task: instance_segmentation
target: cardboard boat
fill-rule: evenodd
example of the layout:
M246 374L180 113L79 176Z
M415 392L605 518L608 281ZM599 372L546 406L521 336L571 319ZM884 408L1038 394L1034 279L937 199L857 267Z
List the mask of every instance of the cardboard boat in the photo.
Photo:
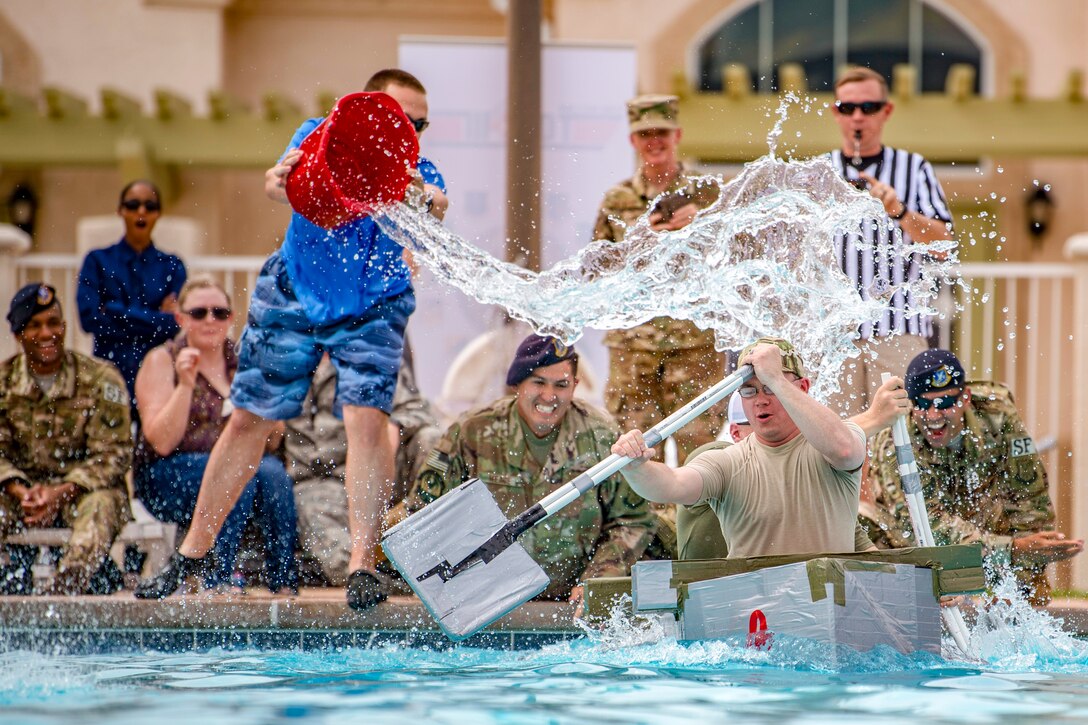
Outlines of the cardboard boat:
M986 587L981 546L976 544L841 554L823 554L684 561L647 561L635 563L631 577L591 578L585 585L586 616L589 620L607 621L617 605L630 607L632 614L655 618L680 641L738 638L749 646L763 649L772 648L775 634L806 638L865 652L882 643L906 654L921 651L941 655L940 596L979 593Z

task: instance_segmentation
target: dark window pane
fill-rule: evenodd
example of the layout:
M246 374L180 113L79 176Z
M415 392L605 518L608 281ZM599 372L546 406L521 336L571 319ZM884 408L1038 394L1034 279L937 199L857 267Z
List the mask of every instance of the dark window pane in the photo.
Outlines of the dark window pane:
M976 71L975 93L979 93L982 81L981 74L981 49L945 15L925 5L923 9L923 36L922 91L943 91L950 66L955 63L965 63L973 65Z
M868 67L882 74L891 85L893 65L909 63L909 0L848 0L847 46L847 63Z
M725 65L732 63L742 64L748 68L753 78L753 91L758 89L756 76L759 65L759 7L757 3L727 21L699 48L699 89L706 91L721 91L723 87L722 80L722 71Z
M773 65L775 69L775 76L772 81L773 88L778 88L777 69L782 63L791 62L802 64L805 71L808 88L815 91L823 91L832 89L834 76L833 43L834 15L834 0L773 0Z

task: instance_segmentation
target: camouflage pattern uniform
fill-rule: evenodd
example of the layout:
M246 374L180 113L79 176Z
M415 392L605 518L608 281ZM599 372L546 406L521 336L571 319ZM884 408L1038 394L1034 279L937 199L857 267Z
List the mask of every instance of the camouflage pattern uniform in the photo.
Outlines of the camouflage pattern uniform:
M343 422L332 413L337 379L334 365L324 360L315 373L303 407L304 414L286 422L285 446L289 473L295 482L295 496L299 530L299 544L304 553L316 560L329 583L340 587L346 583L352 546L348 526L347 494L344 484L347 443ZM401 364L390 420L400 428L401 442L395 453L395 481L388 505L396 504L407 495L425 458L441 434L436 417L417 387L410 365Z
M971 398L965 412L962 447L932 448L912 420L909 427L935 541L939 545L981 542L998 562L1009 562L1013 536L1052 528L1055 517L1049 494L1046 471L1006 386L992 382L968 382ZM880 548L896 548L915 545L908 511L899 476L891 429L886 429L873 438L870 476L877 497L875 510L863 507L859 519ZM1016 569L1017 578L1036 602L1048 602L1050 589L1044 567Z
M412 513L473 477L483 480L506 515L511 518L608 456L619 431L609 416L576 398L562 421L547 461L542 467L531 454L513 395L470 412L453 424L433 449L418 477L416 490L407 505ZM521 536L519 541L548 574L552 582L539 598L567 600L573 587L590 577L627 575L630 565L639 559L655 530L646 501L634 493L618 473Z
M725 371L725 355L714 350L714 333L701 330L691 322L662 316L626 330L614 330L607 333L603 341L610 351L610 367L604 398L606 407L625 430L635 428L645 431L722 378ZM646 212L653 199L640 172L633 177L616 185L605 194L593 233L593 240L622 241L628 227ZM723 425L725 408L723 403L694 420L674 435L681 461L697 447L714 440ZM681 166L680 174L666 191L671 197L683 197L681 203L693 202L701 209L716 201L718 190L714 184L698 184L691 172Z
M83 591L131 515L125 477L131 463L133 447L130 428L129 398L125 384L117 369L110 364L69 350L49 392L43 392L30 374L25 355L17 355L0 365L0 482L18 481L28 486L73 483L81 490L75 501L61 510L55 525L71 527L72 533L57 568L57 583L73 591ZM21 507L14 497L0 492L0 538L23 528Z

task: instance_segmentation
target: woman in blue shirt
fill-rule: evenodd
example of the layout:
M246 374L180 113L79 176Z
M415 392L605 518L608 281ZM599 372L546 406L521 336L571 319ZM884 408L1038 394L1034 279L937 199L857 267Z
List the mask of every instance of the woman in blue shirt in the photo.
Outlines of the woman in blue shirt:
M185 266L179 257L159 251L152 242L152 232L161 214L161 198L158 188L148 180L137 180L126 185L121 193L118 212L125 224L125 233L120 241L109 247L91 251L84 260L78 280L77 305L82 328L93 337L93 354L114 364L120 371L128 386L134 415L136 411L134 390L135 380L141 362L148 351L172 338L179 330L173 314L177 309L177 296L186 279Z

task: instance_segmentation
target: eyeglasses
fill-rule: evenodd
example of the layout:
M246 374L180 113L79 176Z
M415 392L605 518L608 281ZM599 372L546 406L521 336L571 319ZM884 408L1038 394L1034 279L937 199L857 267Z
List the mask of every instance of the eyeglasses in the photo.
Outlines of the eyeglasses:
M228 320L232 313L232 309L225 307L195 307L188 310L184 310L183 313L196 320L204 320L210 313L215 320L222 321Z
M738 389L738 392L742 398L752 398L759 394L761 390L765 395L774 397L775 393L771 389L766 386L761 386L747 385Z
M155 200L128 199L122 202L120 206L129 211L136 211L143 207L149 213L154 213L160 211L161 207L159 202Z
M761 386L751 385L746 385L736 390L742 398L753 398L761 392L768 396L775 397L775 393L765 385ZM803 379L790 372L784 373L789 376L787 379L792 383L796 383Z
M408 117L410 122L414 128L417 134L421 134L429 125L429 121L427 118L415 119Z
M957 405L960 400L962 395L962 391L957 392L932 399L921 397L913 400L915 407L923 411L929 410L931 406L939 410L944 410L949 409Z
M858 103L839 101L835 101L835 107L840 114L845 116L849 116L853 115L854 111L860 109L864 115L869 116L876 114L880 111L887 105L887 101L866 101Z

